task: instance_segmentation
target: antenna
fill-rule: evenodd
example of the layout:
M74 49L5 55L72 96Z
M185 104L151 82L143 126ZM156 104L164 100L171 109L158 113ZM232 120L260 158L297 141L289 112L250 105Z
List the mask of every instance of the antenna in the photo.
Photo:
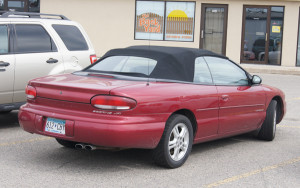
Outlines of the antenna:
M148 63L147 70L148 68L147 72L148 70L148 76L146 86L149 86L150 80L150 67L149 69L150 64L149 66L150 62L149 64L150 59L148 57ZM152 33L150 32L148 39L148 47L150 53L150 38Z

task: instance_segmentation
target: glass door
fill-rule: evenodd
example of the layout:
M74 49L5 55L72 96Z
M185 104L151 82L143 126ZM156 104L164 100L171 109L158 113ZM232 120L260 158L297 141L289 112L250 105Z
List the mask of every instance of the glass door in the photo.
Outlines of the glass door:
M216 53L225 55L226 51L226 42L227 20L227 15L228 5L205 4L202 4L201 19L201 29L200 44L200 48L212 51Z
M249 7L244 5L244 17L243 30L241 54L241 62L251 63L266 64L268 58L269 36L268 36L270 29L269 25L270 21L269 13L270 9L269 7L257 6L253 6Z

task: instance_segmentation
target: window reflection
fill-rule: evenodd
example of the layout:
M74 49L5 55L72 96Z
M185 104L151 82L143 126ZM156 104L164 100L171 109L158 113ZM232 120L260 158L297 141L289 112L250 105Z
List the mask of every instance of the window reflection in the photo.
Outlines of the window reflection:
M40 0L29 0L29 12L40 12Z
M243 60L257 62L265 63L275 65L281 65L281 50L283 31L284 7L271 7L269 8L246 8L245 26L243 46ZM268 22L267 20L271 20ZM267 11L270 10L270 12Z
M0 0L0 10L4 10L4 0Z
M244 60L259 61L261 60L258 57L259 53L263 51L265 51L265 39L266 31L267 19L268 9L264 8L246 8L245 32L244 47Z
M269 47L269 51L268 64L276 65L280 65L281 63L281 46L282 42L283 26L284 8L282 7L271 7L271 15L270 32Z
M11 11L32 12L40 12L40 0L0 0L0 11L6 11L13 10Z
M233 63L226 59L224 59L213 57L205 57L205 59L208 65L212 75L214 83L217 85L237 85L241 86L244 85L248 85L248 78L246 74L243 70Z
M18 53L30 53L43 52L47 52L56 51L56 47L48 34L43 27L42 27L38 25L17 25L15 26L16 32L16 40L17 44L16 48Z
M4 54L8 53L8 30L6 25L0 25L0 54Z

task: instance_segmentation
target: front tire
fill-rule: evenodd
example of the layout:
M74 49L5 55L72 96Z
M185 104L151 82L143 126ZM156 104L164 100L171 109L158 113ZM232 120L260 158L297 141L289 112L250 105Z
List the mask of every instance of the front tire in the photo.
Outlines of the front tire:
M66 140L56 138L56 141L61 145L68 148L75 148L75 146L77 143L78 142L74 142Z
M258 134L258 138L264 140L271 141L275 138L277 119L277 101L273 100L272 100L269 105L266 113L266 117L264 122Z
M187 159L191 151L193 142L193 130L192 125L190 121L185 115L175 114L170 117L166 123L166 126L161 139L158 145L153 152L153 158L156 164L170 168L177 168L183 165Z

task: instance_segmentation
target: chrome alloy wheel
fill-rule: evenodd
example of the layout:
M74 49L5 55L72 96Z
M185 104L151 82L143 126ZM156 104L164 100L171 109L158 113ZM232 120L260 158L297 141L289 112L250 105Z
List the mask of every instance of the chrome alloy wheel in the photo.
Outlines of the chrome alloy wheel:
M189 144L189 131L187 127L184 123L177 123L179 124L175 125L171 132L168 143L168 149L170 157L175 161L179 161L180 160L184 157L187 152L187 151Z

